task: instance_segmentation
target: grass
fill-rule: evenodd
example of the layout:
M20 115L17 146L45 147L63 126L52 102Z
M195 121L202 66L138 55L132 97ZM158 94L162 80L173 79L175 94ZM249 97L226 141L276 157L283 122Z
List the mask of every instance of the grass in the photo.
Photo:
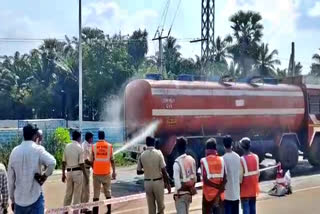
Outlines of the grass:
M122 152L114 156L116 166L118 167L121 166L121 167L134 165L136 162L136 161L130 158L130 154L127 152Z
M114 156L116 166L119 167L119 166L121 167L134 165L137 162L131 158L130 157L130 153L128 152L120 152L120 153ZM114 152L121 148L123 145L123 143L114 143L113 146L113 150Z

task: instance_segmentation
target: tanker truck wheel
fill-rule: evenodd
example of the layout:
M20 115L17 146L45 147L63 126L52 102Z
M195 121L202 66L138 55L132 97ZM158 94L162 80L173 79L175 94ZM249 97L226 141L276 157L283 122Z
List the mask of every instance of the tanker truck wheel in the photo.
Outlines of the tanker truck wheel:
M284 138L279 149L279 159L281 163L283 169L293 169L297 165L299 156L298 147L296 141L291 138Z
M308 160L311 165L315 167L320 167L320 135L316 135L314 138L312 145L309 150L308 156Z

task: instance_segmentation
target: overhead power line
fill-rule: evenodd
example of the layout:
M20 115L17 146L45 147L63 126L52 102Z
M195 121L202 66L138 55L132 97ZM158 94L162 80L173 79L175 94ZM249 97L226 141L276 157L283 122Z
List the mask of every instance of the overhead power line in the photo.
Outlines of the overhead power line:
M170 35L172 27L173 27L175 20L179 10L181 4L181 0L179 0L179 2L175 12L174 17L171 24L170 28L168 32L168 37Z

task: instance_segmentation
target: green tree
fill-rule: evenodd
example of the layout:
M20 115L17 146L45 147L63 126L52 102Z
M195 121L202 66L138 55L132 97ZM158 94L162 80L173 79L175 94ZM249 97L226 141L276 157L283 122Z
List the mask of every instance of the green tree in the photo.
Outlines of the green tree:
M234 44L229 48L229 51L233 57L234 61L238 64L241 72L241 76L247 76L252 70L253 66L257 60L258 54L259 44L262 38L263 34L262 35L263 26L261 23L262 18L260 14L252 11L244 12L245 11L240 11L235 14L231 16L230 20L232 24L231 27L233 31Z
M276 65L280 65L282 63L277 59L275 59L275 56L278 55L278 51L276 50L271 51L271 53L269 53L269 48L268 44L264 44L264 42L260 47L259 49L257 62L255 66L256 66L257 71L263 76L274 76L276 75L275 68Z
M179 73L184 74L196 74L196 69L197 71L196 66L194 60L191 58L187 59L181 59L179 62Z
M287 77L288 74L287 69L283 69L277 68L276 70L276 74L279 79L285 79L283 78Z
M218 36L215 42L214 58L213 61L217 63L223 63L227 64L227 58L229 58L228 50L229 46L232 42L232 38L231 36L227 36L227 37L223 39L219 36Z
M314 62L313 64L312 62L311 69L311 74L316 76L320 76L320 54L314 54L312 58Z
M164 62L166 71L169 76L172 75L177 75L180 73L179 64L179 63L181 59L181 53L179 52L181 48L181 46L177 44L177 42L176 38L170 36L166 41L164 44Z
M145 57L148 51L148 42L147 37L148 39L148 34L146 30L142 31L141 29L138 30L133 32L133 34L129 37L128 44L128 52L131 57L130 62L133 66L134 64L135 69L138 69L139 67L145 59Z
M299 62L298 61L295 65L295 75L301 75L303 70L303 67L301 63Z
M27 55L21 55L18 51L12 56L3 56L2 59L3 60L0 64L0 78L1 76L0 84L1 88L0 93L7 98L5 100L6 102L2 104L8 108L10 108L3 111L4 115L0 116L1 117L9 116L13 119L20 119L25 117L29 117L31 113L31 109L24 105L24 101L30 96L31 92L30 85L31 77L30 68Z
M237 79L239 77L240 73L239 67L237 66L238 65L233 62L235 61L231 61L230 65L228 67L228 71L227 69L226 75L229 75L235 79Z
M211 62L209 61L206 68L205 69L207 70L207 74L212 75L219 75L219 76L224 74L227 73L228 67L227 58L231 57L230 56L228 53L228 48L232 41L232 37L230 36L227 37L223 39L219 36L218 36L215 42L214 48L214 52L213 61Z

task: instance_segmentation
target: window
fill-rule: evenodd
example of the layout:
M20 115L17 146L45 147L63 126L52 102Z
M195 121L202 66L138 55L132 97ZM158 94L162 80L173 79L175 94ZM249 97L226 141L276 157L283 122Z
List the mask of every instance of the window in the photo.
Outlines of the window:
M309 113L312 114L320 114L320 95L309 95Z

